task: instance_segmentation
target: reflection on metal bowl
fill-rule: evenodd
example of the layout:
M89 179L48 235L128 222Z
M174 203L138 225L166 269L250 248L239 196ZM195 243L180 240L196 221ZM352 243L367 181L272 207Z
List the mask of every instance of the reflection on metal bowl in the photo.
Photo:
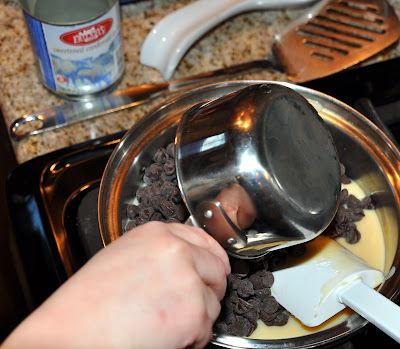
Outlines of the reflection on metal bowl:
M400 212L400 153L377 127L356 111L341 102L319 92L295 85L283 83L284 85L294 89L312 103L326 123L335 141L341 162L348 168L348 176L357 182L367 195L372 195L380 221L383 226L386 252L385 273L387 274L393 265L396 269L394 275L383 285L380 292L390 299L395 299L399 293L400 275L399 234ZM123 204L134 197L137 189L142 183L141 170L150 163L153 155L158 148L173 141L181 115L189 108L198 103L216 98L252 84L266 82L264 81L236 81L210 85L190 92L171 100L151 112L130 130L126 134L111 156L102 179L99 200L99 218L101 234L105 245L116 239L124 232L122 228L124 219ZM232 348L304 348L331 344L336 341L343 340L366 325L366 321L357 314L353 314L345 321L331 328L309 335L288 340L258 340L215 334L213 340L215 345Z

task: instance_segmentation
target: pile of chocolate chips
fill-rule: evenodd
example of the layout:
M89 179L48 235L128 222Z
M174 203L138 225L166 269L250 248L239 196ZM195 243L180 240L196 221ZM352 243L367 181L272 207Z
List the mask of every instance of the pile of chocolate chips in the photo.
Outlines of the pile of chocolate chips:
M286 262L288 256L298 257L302 255L306 252L306 246L303 244L276 251L271 252L264 256L257 259L244 260L231 258L230 261L232 271L228 278L227 292L221 303L221 313L214 326L215 333L239 336L249 336L257 327L257 320L260 320L268 326L285 326L289 318L288 314L272 295L270 289L274 281L273 271L282 267Z
M356 226L356 222L360 221L365 216L364 211L366 209L374 209L374 206L372 202L371 196L367 196L361 200L357 199L353 194L349 194L347 189L342 189L340 196L340 200L337 213L333 221L324 234L332 238L343 237L350 244L355 244L361 239L361 235ZM341 180L343 184L349 184L351 181L346 175L345 165L341 164Z
M189 216L187 209L183 202L177 183L174 158L174 143L170 143L166 148L161 148L157 150L153 158L153 162L149 167L145 168L143 179L145 186L139 188L136 193L136 198L139 204L127 204L126 211L128 222L125 226L125 232L146 222L155 220L165 222L184 222Z
M221 313L214 326L214 330L220 334L228 334L236 336L249 336L257 327L257 320L261 320L268 326L284 326L288 320L288 315L271 294L270 288L274 281L272 272L284 265L289 255L300 256L305 253L306 245L298 245L269 253L265 256L258 259L246 260L231 258L232 273L228 277L227 290L224 298L221 303ZM177 182L174 159L174 144L172 143L165 148L158 149L154 156L152 164L145 168L143 178L145 185L137 190L136 197L139 205L131 204L127 205L126 211L128 219L125 229L127 231L150 220L156 220L166 222L185 222L189 215L180 193ZM361 201L349 194L345 188L341 193L340 204L338 213L326 234L333 237L341 236L354 243L359 240L360 235L354 223L364 216L363 209L373 209L370 196ZM345 173L345 168L341 164L342 178L342 183L350 183Z

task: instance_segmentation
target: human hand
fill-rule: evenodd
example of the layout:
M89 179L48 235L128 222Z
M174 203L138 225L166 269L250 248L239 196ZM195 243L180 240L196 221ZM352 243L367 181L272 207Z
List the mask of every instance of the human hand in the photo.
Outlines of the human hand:
M122 236L98 253L63 285L14 331L5 343L5 347L74 348L200 348L208 343L212 335L212 326L220 311L220 301L224 295L226 287L226 275L230 273L228 257L220 245L210 236L201 229L181 224L167 224L156 222L150 222L136 228Z

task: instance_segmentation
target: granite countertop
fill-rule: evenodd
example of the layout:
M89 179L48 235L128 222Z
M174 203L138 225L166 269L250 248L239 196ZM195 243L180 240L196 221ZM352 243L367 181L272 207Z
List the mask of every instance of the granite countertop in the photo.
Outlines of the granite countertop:
M267 54L272 44L275 34L282 32L290 21L304 13L305 9L259 11L243 14L229 20L215 28L201 39L188 51L174 75L173 79L191 75L263 57ZM31 114L55 105L64 104L64 100L46 90L39 81L26 27L22 12L17 3L13 1L1 1L0 7L0 104L7 128L16 119L26 114ZM87 140L130 128L151 109L162 103L163 99L158 99L153 102L119 112L99 117L30 137L17 142L12 142L17 161L21 163L45 153ZM139 84L163 82L162 76L156 70L142 66L139 62L140 48L148 32L165 15L191 2L190 0L149 0L122 5L122 32L126 65L124 77L118 87L120 89ZM276 72L264 71L249 75L238 76L237 79L261 79L279 81L288 81L287 75ZM364 64L400 56L400 44L395 45L369 60ZM400 17L400 0L391 0L390 2Z

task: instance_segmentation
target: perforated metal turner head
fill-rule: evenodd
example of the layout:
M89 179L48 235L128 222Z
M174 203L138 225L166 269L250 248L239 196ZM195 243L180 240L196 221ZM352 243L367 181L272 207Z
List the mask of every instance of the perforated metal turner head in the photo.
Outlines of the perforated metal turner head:
M320 2L308 13L281 35L277 39L272 48L273 53L291 79L300 82L322 77L345 69L359 63L376 54L394 43L399 39L400 31L399 21L392 7L384 0L333 0Z

